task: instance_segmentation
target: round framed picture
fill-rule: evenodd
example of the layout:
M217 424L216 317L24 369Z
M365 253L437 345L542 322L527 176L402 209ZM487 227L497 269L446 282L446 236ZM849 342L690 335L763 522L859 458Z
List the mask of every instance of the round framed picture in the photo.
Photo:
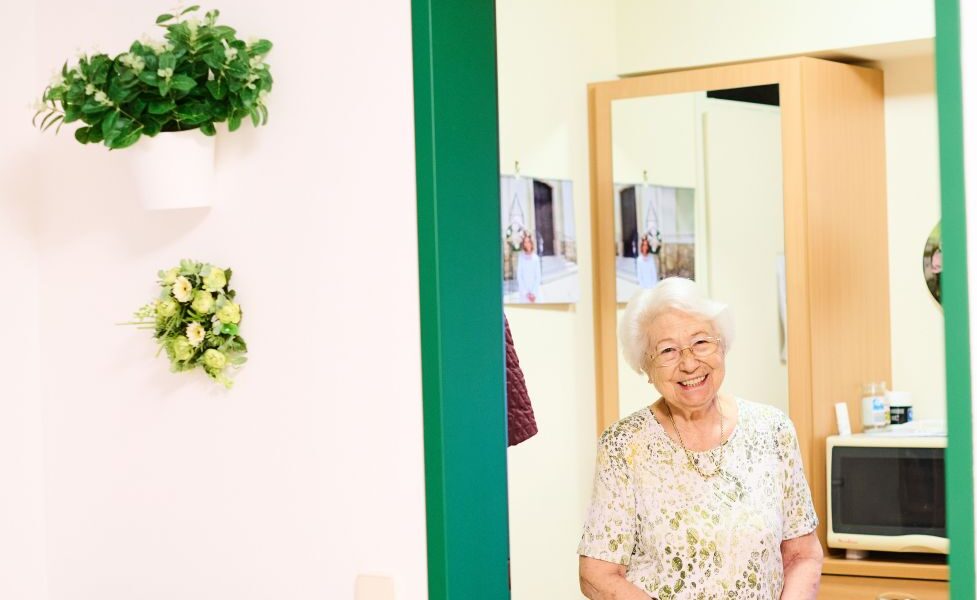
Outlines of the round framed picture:
M940 229L940 223L938 223L931 232L925 243L923 253L923 273L928 289L938 303L941 303L941 283L942 261L942 247Z

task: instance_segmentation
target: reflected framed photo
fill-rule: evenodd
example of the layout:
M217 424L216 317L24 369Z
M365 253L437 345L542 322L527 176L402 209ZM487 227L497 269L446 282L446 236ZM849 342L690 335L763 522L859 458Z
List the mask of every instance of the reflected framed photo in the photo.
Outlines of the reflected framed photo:
M616 287L616 295L618 303L626 303L639 289L651 289L663 278L673 276L695 279L695 195L693 189L662 186L645 183L614 183Z
M503 298L505 304L549 304L574 303L579 300L579 276L572 182L568 180L549 179L518 175L501 175L500 180L500 203L502 219L503 261Z

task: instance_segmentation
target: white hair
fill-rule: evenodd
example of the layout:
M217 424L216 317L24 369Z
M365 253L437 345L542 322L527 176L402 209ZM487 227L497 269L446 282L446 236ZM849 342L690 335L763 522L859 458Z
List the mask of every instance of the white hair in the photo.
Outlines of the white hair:
M660 315L670 310L676 310L708 320L712 323L721 339L724 351L730 349L734 336L734 326L731 311L728 305L707 298L692 280L679 277L670 277L662 280L654 288L642 290L635 294L628 303L621 317L618 334L624 357L629 366L639 373L644 372L646 358L653 342L649 335L650 324Z

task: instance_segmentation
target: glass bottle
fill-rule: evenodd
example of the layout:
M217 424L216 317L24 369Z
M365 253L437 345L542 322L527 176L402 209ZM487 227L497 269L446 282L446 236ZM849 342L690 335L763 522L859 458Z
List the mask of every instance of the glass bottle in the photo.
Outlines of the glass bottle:
M873 382L862 385L861 407L863 430L868 431L877 430L888 426L889 422L889 410L885 396L885 382Z

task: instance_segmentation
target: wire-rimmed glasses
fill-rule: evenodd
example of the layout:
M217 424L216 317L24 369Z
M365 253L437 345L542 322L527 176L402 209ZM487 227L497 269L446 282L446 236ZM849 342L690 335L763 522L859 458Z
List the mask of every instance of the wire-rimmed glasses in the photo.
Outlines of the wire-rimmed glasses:
M701 359L709 356L715 353L719 348L721 344L721 338L710 336L702 336L694 339L691 344L682 347L676 346L667 346L654 353L649 353L649 363L654 364L657 360L657 366L664 367L669 367L677 365L680 362L685 351L688 350L694 358Z

